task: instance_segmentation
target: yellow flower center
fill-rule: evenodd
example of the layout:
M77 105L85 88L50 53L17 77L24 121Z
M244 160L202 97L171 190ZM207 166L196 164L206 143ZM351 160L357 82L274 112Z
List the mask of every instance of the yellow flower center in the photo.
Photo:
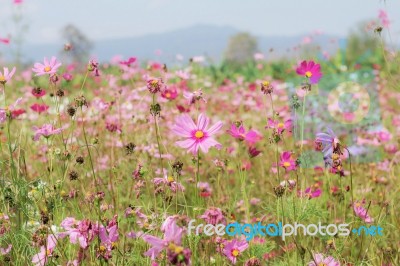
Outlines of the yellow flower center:
M0 78L0 82L5 82L6 80L6 78L5 77L1 75Z
M183 247L176 245L172 243L170 243L168 247L169 250L176 254L180 254L183 250Z
M323 263L319 263L318 266L327 266L327 264Z
M309 71L308 70L305 74L307 78L308 78L312 77L312 73Z
M45 72L50 72L51 71L51 67L50 66L46 66L44 69Z
M170 98L171 97L171 93L166 93L166 98Z
M361 207L361 203L356 203L355 206L357 207Z
M284 128L284 123L280 123L276 126L281 129Z
M204 137L204 132L200 130L198 130L197 132L196 130L195 137L198 139L200 139Z
M104 252L106 249L106 247L102 245L101 244L99 248L100 252Z
M151 81L151 85L155 86L156 85L158 84L158 80L155 80L155 79Z
M262 85L266 87L270 85L270 82L268 81L264 81L263 80Z
M290 163L288 162L284 162L283 165L285 167L289 167L290 165Z
M240 253L241 252L237 249L233 249L231 252L231 255L235 257L237 257Z
M167 180L169 183L174 182L174 178L171 176L169 176L168 175Z
M49 256L51 255L51 250L47 249L46 251L46 255Z

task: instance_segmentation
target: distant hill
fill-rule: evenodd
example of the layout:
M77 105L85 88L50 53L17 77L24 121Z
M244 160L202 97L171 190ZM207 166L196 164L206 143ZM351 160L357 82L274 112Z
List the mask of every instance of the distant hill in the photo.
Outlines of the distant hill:
M227 45L229 38L240 31L232 27L226 26L199 25L158 34L150 34L142 36L126 38L103 40L96 41L92 54L102 61L107 60L116 55L120 55L124 57L135 56L142 60L147 60L151 59L169 63L176 61L176 55L182 55L186 60L191 57L201 55L211 58L216 61L220 60ZM256 36L258 40L260 50L267 54L270 49L274 49L273 56L282 56L286 54L288 49L292 50L292 48L301 43L305 35L299 35L297 36ZM33 60L41 60L45 56L57 55L63 47L63 43L53 44L31 44L27 43L24 47L23 51L24 57ZM316 43L329 51L338 46L330 44L332 39L338 39L342 42L344 41L335 36L320 35L315 37L313 43ZM156 55L157 50L162 51L161 55Z

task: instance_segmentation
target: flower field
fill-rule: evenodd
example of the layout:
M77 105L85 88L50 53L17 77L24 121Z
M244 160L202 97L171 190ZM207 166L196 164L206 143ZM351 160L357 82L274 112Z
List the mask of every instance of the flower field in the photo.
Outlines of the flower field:
M167 66L161 62L147 61L135 57L125 58L117 57L109 62L99 62L93 58L87 63L68 62L51 55L30 65L4 63L0 70L1 97L0 102L0 265L283 265L333 266L338 265L400 265L399 150L400 120L399 57L396 51L382 43L375 53L360 61L344 62L340 51L328 58L320 57L316 51L307 56L271 61L256 53L254 60L241 67L213 64L200 56L181 66ZM310 225L318 225L317 233L308 229ZM305 225L301 228L293 229L295 224ZM347 229L340 232L340 224Z

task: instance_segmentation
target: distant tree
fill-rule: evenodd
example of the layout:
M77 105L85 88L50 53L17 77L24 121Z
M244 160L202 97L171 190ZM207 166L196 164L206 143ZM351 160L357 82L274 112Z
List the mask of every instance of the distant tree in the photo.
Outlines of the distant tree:
M84 62L88 60L88 57L93 46L92 42L75 26L70 24L64 27L62 31L62 36L65 41L64 55L74 62Z
M371 61L376 63L381 60L382 56L382 51L381 42L377 33L374 33L373 29L367 31L367 22L362 22L354 29L350 32L347 38L346 51L345 49L346 61L347 65L351 65L357 63L366 63L366 61Z
M256 38L250 35L249 33L243 32L244 33L239 33L231 37L229 41L227 49L226 49L224 58L227 63L232 63L236 64L241 65L254 60L254 55L258 50L258 46Z

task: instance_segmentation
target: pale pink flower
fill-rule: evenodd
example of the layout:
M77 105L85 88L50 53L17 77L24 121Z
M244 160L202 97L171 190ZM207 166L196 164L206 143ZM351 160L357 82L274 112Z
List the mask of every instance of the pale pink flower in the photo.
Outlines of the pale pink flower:
M54 250L56 246L57 241L55 236L53 235L49 235L47 239L47 243L45 246L41 246L40 251L38 254L34 255L32 259L32 263L36 266L43 266L47 264L48 257L51 257Z
M18 98L15 102L6 108L0 108L0 123L4 123L7 119L7 112L11 112L11 113L16 110L17 105L22 101L22 98Z
M230 241L226 241L224 244L223 254L234 264L236 264L237 260L237 258L242 252L248 248L248 242L243 240L244 241L236 240L238 239L234 239Z
M313 256L313 260L308 263L308 266L322 266L320 265L329 266L340 266L340 263L330 256L326 257L325 258L323 254L314 254Z
M184 140L175 142L178 146L186 149L194 155L196 155L200 148L204 154L208 152L209 148L214 147L218 149L223 146L212 137L212 136L218 132L222 127L222 123L223 122L219 121L208 129L209 122L209 118L204 115L205 114L200 114L196 125L188 114L184 114L176 118L176 124L173 126L172 131L179 136L185 138Z
M57 61L56 57L53 56L49 62L47 58L44 58L44 62L43 64L39 63L35 63L34 66L34 68L32 68L32 71L36 73L36 76L39 76L49 74L49 75L54 74L58 71L57 70L62 64Z
M14 66L10 73L9 69L6 67L3 68L3 72L4 73L0 72L0 84L4 84L8 82L12 77L15 73L16 72L16 68Z
M44 124L41 128L34 126L33 129L35 130L35 134L33 139L34 141L38 141L41 136L47 138L53 135L61 133L61 130L62 132L63 128L57 128L59 129L54 128L52 124Z
M360 202L357 202L353 204L353 209L355 213L359 218L363 220L367 223L371 223L375 220L369 216L366 209L364 208Z

